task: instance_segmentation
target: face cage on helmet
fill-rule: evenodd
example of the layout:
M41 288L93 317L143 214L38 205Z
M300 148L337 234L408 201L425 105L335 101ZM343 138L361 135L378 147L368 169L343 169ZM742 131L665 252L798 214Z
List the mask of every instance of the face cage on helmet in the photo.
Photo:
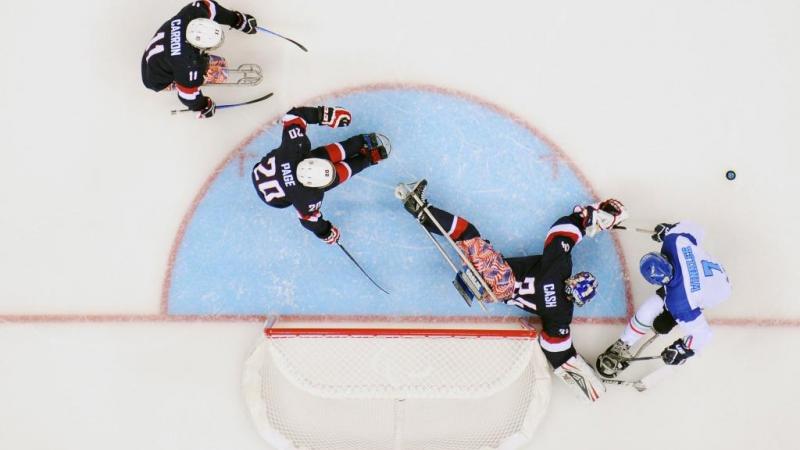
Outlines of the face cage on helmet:
M565 292L572 299L573 303L579 307L581 307L588 303L595 297L596 293L596 278L594 283L589 284L594 284L594 286L591 286L591 292L588 298L584 298L579 288L580 282L575 285L571 284L575 277L571 277L566 281ZM590 282L587 280L582 280L585 282Z

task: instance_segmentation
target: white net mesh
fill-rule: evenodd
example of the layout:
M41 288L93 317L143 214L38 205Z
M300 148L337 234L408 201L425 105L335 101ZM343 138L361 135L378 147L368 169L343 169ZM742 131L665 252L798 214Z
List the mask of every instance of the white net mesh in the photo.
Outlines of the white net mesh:
M382 336L361 337L343 336L265 338L247 360L244 377L245 395L255 422L261 433L275 449L450 449L454 450L516 448L529 441L549 398L549 377L546 362L534 338Z

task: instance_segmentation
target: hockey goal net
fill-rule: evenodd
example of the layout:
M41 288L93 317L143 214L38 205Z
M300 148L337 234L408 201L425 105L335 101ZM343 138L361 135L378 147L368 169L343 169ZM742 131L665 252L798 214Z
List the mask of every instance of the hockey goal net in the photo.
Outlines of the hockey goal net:
M451 450L520 448L531 440L536 426L546 409L550 392L549 367L536 341L536 332L518 325L462 328L455 324L444 327L437 323L437 328L380 327L330 328L267 326L255 349L246 361L243 377L244 395L254 421L262 437L275 449L400 449Z

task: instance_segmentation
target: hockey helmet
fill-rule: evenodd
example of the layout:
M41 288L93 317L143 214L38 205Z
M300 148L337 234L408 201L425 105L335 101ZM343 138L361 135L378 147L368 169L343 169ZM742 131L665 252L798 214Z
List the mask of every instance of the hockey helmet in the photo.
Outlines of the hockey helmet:
M307 187L320 188L324 188L330 186L335 180L336 172L332 162L328 160L319 158L308 158L301 161L297 166L296 172L298 181L303 185Z
M592 274L588 272L580 272L568 278L565 282L565 292L577 306L581 307L590 302L596 294L598 283L596 277Z
M673 266L663 254L656 252L649 252L642 257L640 261L640 271L643 277L650 283L656 285L664 285L670 282L673 276Z
M212 20L204 18L197 18L190 21L186 29L186 39L189 44L201 50L212 50L221 46L224 41L224 32L222 26L218 23Z

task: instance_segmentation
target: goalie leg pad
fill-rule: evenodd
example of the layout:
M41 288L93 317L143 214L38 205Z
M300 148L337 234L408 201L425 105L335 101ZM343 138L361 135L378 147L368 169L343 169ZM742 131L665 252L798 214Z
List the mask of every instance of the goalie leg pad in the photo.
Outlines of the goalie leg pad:
M575 396L580 399L591 403L596 402L606 390L601 380L593 370L580 355L576 355L554 370L554 374L564 382Z

